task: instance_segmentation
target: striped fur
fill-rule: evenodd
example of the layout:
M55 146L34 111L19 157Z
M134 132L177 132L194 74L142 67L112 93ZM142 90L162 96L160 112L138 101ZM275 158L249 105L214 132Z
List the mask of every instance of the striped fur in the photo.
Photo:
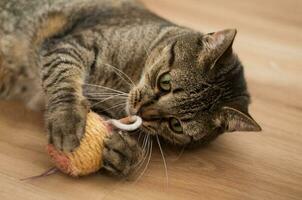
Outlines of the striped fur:
M248 113L249 96L244 78L242 65L232 50L232 45L236 32L232 30L221 31L216 33L204 34L174 24L150 12L141 4L133 0L101 0L97 1L87 0L57 0L53 1L43 0L34 0L23 3L16 0L5 0L0 2L0 7L5 12L0 12L0 98L5 99L20 98L32 108L36 108L46 103L46 121L50 142L67 152L78 146L84 131L87 112L91 109L107 117L119 118L129 114L139 114L145 119L141 131L153 135L158 135L175 144L183 145L208 142L225 131L246 131L261 130ZM110 157L108 152L107 169L116 173L126 174L123 169L129 169L118 154ZM162 92L158 87L158 78L168 71L172 78L171 92ZM114 138L115 143L108 141L107 148L119 152L124 152L128 145L113 145L123 141L131 142L129 138ZM179 119L184 130L181 134L173 132L169 124L171 117ZM116 95L105 99L100 97L106 94ZM127 99L123 98L123 94L129 94Z

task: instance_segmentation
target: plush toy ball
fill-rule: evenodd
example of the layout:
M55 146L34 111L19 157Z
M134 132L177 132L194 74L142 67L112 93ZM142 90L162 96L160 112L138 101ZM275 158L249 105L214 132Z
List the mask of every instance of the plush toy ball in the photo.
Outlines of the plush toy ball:
M97 114L93 112L89 112L87 117L86 128L86 132L81 141L80 146L73 151L74 152L67 153L57 150L51 143L47 147L47 151L51 158L53 162L60 171L74 177L87 175L95 172L99 170L102 166L102 152L104 145L104 138L110 134L110 129L107 122L103 119Z
M53 162L60 171L74 177L82 176L90 174L98 171L102 166L102 153L104 146L104 141L105 137L112 133L113 127L117 128L121 130L130 131L136 130L142 123L142 119L137 116L132 116L126 117L120 120L113 119L106 121L97 114L93 112L89 112L87 117L86 126L86 131L81 141L79 146L72 152L68 153L58 150L50 143L47 147L47 151L51 158Z

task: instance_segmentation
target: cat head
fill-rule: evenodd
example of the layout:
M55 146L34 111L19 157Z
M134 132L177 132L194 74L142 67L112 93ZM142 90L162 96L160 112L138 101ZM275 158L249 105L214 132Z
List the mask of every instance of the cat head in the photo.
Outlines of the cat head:
M232 50L232 45L236 34L236 30L224 30L217 32L203 35L195 32L186 33L176 37L168 39L153 49L150 53L146 62L145 70L139 83L130 91L128 104L127 107L130 114L135 114L141 116L143 120L143 124L142 129L149 134L157 134L175 144L186 144L206 140L224 132L241 131L261 131L260 127L248 113L248 106L250 99L247 89L242 66L239 60Z

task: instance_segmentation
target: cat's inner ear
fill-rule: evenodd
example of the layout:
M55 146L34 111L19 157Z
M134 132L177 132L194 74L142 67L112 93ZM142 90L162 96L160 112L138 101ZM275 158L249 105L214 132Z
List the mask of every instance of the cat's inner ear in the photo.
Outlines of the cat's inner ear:
M203 53L203 58L205 58L210 65L210 69L213 68L217 61L224 57L226 57L231 54L232 54L232 45L235 38L237 32L236 29L228 29L224 30L204 35L202 40L203 42L203 50L202 55Z
M238 131L257 131L257 132L262 130L261 128L253 118L248 114L231 107L223 107L219 116L216 121L216 125L220 126L224 126L225 130L225 131L229 132Z

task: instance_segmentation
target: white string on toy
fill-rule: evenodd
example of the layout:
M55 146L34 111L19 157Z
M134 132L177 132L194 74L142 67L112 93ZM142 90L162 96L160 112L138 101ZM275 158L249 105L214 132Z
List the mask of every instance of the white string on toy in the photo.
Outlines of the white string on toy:
M121 130L128 131L133 131L137 129L141 126L142 122L142 118L138 116L134 115L135 116L129 116L131 122L134 122L131 124L125 124L123 123L119 120L114 119L108 120L108 123L112 124L112 125Z

